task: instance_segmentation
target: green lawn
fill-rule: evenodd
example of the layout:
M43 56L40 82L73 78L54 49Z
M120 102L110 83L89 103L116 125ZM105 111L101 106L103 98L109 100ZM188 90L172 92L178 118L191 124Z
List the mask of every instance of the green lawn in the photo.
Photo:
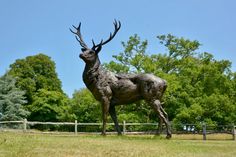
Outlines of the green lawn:
M157 137L149 135L121 136L110 135L105 137L98 135L76 135L78 136L63 134L40 134L22 133L0 132L0 157L71 157L69 156L78 157L85 157L89 156L94 157L143 157L147 156L150 157L221 157L232 157L236 156L236 141L228 140L209 140L205 141L199 140L184 140L179 137L175 136L170 140L167 140L163 137Z

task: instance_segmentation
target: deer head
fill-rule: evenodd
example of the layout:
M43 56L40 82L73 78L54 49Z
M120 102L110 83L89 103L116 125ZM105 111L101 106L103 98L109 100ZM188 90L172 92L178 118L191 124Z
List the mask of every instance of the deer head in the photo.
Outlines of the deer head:
M99 52L101 51L103 45L104 45L111 41L119 30L121 26L121 24L119 20L117 23L116 19L113 24L114 24L115 29L113 33L112 34L111 32L109 37L106 41L100 40L102 41L98 44L95 44L94 40L92 40L93 46L92 48L89 48L86 44L83 39L80 30L81 26L81 22L78 27L73 26L76 30L76 32L75 32L70 29L71 32L76 35L76 40L78 41L82 48L81 49L82 51L79 56L81 56L79 57L85 61L83 62L90 63L95 62L95 60L99 57L97 57Z

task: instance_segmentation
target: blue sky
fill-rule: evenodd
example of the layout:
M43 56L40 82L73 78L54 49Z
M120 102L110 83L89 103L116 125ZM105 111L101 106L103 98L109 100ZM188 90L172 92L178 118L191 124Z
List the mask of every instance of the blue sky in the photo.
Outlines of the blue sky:
M158 35L171 33L173 35L199 41L202 45L198 52L209 52L213 54L217 60L226 59L231 61L233 71L236 71L236 8L236 0L168 0L121 0L117 1L113 0L65 0L67 1L59 0L24 0L20 1L16 0L0 0L0 75L3 75L12 63L17 59L24 58L30 55L35 55L39 53L43 53L51 57L56 64L56 70L62 83L63 89L70 97L76 89L85 87L82 80L82 75L84 64L79 58L80 47L74 37L69 31L70 25L77 25L82 21L81 31L87 44L90 46L92 37L97 42L108 37L109 33L113 31L113 20L117 19L121 21L122 25L121 29L116 36L111 42L104 46L100 54L100 58L103 63L112 60L112 54L117 54L123 50L121 41L127 41L131 35L138 34L142 40L149 40L148 52L157 53L163 52L163 48L161 48L156 37Z

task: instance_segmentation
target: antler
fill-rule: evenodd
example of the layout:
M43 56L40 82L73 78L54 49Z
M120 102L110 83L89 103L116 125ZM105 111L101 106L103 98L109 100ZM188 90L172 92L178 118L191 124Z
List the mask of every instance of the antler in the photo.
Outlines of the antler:
M83 40L82 36L80 32L81 22L80 22L78 27L74 27L76 26L72 25L77 31L75 32L70 29L70 31L74 34L78 36L75 36L77 41L78 41L83 48L88 49L90 49L88 47Z
M113 23L115 28L114 32L112 33L114 34L110 33L110 36L104 43L102 39L101 42L99 44L95 45L94 40L92 40L93 44L93 45L92 49L95 50L96 48L106 44L107 43L113 39L116 34L119 30L121 26L121 22L119 20L118 23L117 23L116 19Z

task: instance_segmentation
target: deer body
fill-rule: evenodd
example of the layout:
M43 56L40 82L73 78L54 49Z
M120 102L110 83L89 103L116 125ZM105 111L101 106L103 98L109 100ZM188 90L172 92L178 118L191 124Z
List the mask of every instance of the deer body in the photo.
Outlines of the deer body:
M102 68L98 55L103 45L110 41L115 35L120 28L120 22L118 25L115 20L115 32L112 34L110 34L110 38L104 42L102 41L97 46L93 41L93 48L90 50L84 42L80 33L80 24L78 28L76 32L71 31L80 38L76 38L80 43L82 47L82 53L80 54L80 58L83 59L86 64L83 74L83 80L86 86L91 92L95 98L97 100L102 103L103 126L102 134L105 135L106 133L106 128L107 116L109 112L115 124L115 127L119 135L121 131L119 127L116 114L115 107L117 105L129 104L140 100L144 100L148 102L152 106L159 116L160 119L165 123L167 131L167 138L171 138L171 132L169 123L168 118L166 113L162 107L160 101L167 86L166 81L152 74L117 74Z
M109 101L114 105L118 105L127 104L143 99L151 101L153 99L161 99L163 93L166 88L166 81L151 74L116 74L112 72L105 70L100 64L100 62L96 62L93 66L86 64L83 74L83 80L85 83L86 87L90 90L93 95L98 101L102 101L102 95L104 94L109 96Z

